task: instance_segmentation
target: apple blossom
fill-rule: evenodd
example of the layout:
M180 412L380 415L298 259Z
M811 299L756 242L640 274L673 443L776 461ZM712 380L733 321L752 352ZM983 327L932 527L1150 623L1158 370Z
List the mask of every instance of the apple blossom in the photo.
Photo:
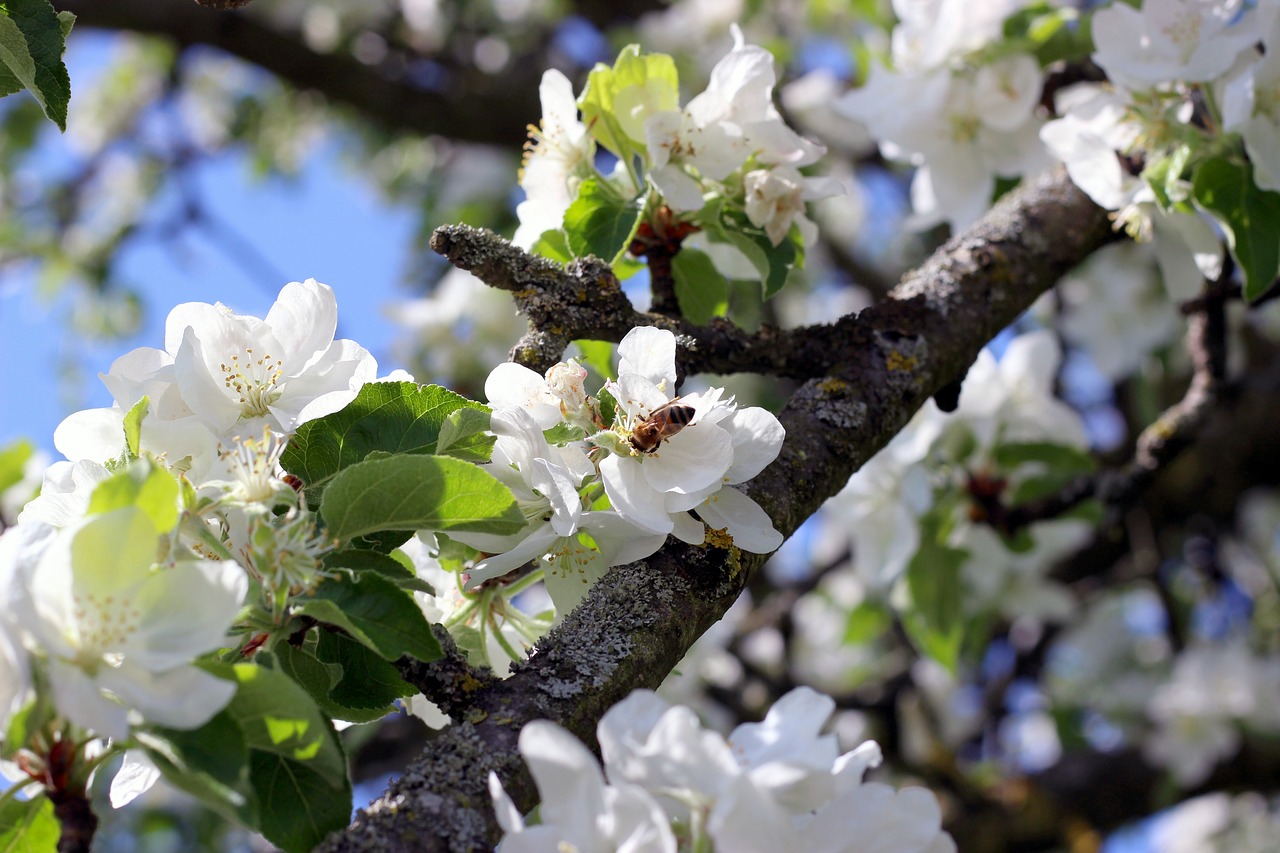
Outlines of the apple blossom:
M1168 767L1180 784L1189 787L1204 782L1217 762L1234 754L1241 744L1240 724L1245 724L1255 729L1271 732L1280 731L1280 710L1276 708L1275 697L1280 695L1280 663L1256 657L1239 643L1215 647L1205 646L1188 649L1177 658L1170 681L1151 694L1147 711L1158 727L1145 744L1146 755L1154 762Z
M721 400L721 388L682 396L679 403L694 410L686 425L665 437L651 453L642 453L631 444L636 428L674 399L669 395L675 379L675 339L671 332L642 326L629 332L619 345L619 377L605 385L617 403L617 418L611 435L597 436L591 440L612 451L599 464L600 475L611 504L625 519L660 534L675 533L688 541L702 541L681 515L714 497L728 482L740 482L764 468L761 464L740 480L732 471L736 455L772 460L781 446L782 432L772 415L759 409L743 418L757 418L756 427L730 432L735 409L732 401ZM727 520L726 512L745 521L744 528L759 529L765 536L758 546L782 544L767 516L745 496L721 495L722 506L717 510L716 501L703 507L717 523Z
M570 849L584 853L605 853L613 851L652 851L656 853L675 853L677 848L668 817L648 793L638 786L606 782L593 755L572 735L551 722L534 720L521 729L518 745L542 796L539 826L527 827L496 776L490 772L489 785L499 823L506 834L497 849L502 853L527 853L555 849Z
M303 422L335 412L352 400L362 384L376 378L376 362L364 348L348 340L335 340L336 304L332 289L311 279L286 285L264 319L236 314L222 304L186 303L173 308L166 322L165 349L139 348L119 358L101 378L116 400L113 408L80 411L65 419L55 432L55 445L68 459L105 461L118 457L123 449L122 418L145 395L151 400L142 433L142 448L188 469L197 477L204 474L218 450L218 442L259 435L264 427L287 435Z
M1256 43L1258 36L1258 11L1245 11L1243 0L1145 0L1140 10L1123 3L1113 3L1095 13L1092 30L1096 49L1094 59L1114 82L1138 89L1179 81L1193 82L1208 81L1228 71L1239 54Z
M20 525L7 535L1 570L10 577L14 617L32 647L42 655L54 703L70 720L105 737L123 738L138 719L178 728L197 728L224 706L235 692L235 684L212 676L192 664L193 658L221 647L247 592L247 576L236 563L190 559L156 567L158 532L147 513L132 507L92 516L60 530L38 523Z
M643 835L654 850L675 850L669 827L675 822L693 850L709 844L723 850L850 851L872 847L891 853L952 853L956 846L940 828L941 814L935 797L925 789L894 790L886 785L863 781L864 771L880 763L880 749L871 741L841 755L834 736L819 733L835 706L832 700L808 688L798 688L780 699L762 722L741 725L727 738L702 728L688 707L672 707L649 691L637 691L606 713L598 727L604 776L588 751L570 735L552 724L535 720L521 732L520 745L542 796L541 827L528 828L494 776L489 783L500 823L506 832L500 851L546 849L560 842L582 850L623 850ZM632 804L622 817L621 801Z
M644 123L644 136L651 163L650 177L663 193L668 205L675 211L695 211L702 206L702 190L698 182L679 166L693 167L699 177L722 182L752 156L759 164L801 166L812 164L826 151L824 147L805 139L786 125L771 100L776 80L773 55L759 46L747 45L739 27L733 25L734 48L713 68L707 89L690 101L683 111L658 111L649 116Z
M578 120L578 107L569 80L559 70L545 71L539 88L543 117L538 128L530 128L533 141L529 144L520 180L527 197L516 209L520 224L513 239L516 245L526 249L532 246L545 231L560 227L565 213L576 194L575 180L591 167L594 143L584 124Z

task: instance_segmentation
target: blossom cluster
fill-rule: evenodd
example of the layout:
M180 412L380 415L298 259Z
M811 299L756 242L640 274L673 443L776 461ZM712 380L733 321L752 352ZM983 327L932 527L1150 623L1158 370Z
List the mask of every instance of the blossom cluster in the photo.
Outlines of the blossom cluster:
M694 241L709 252L725 275L754 278L752 262L723 235L724 222L757 229L765 243L776 248L795 232L801 246L814 242L817 227L805 216L804 203L844 192L838 181L804 176L799 169L817 163L826 148L801 136L788 126L771 100L776 78L773 55L760 46L748 45L735 25L733 50L712 68L708 88L681 107L674 61L663 54L641 55L635 45L624 49L613 67L597 66L577 100L569 81L560 71L547 70L540 85L543 118L533 132L519 183L527 195L517 208L520 224L514 239L517 245L541 251L560 240L560 229L572 230L565 217L590 182L594 194L616 200L619 205L681 218L691 226L688 231L706 231ZM613 154L615 166L607 176L596 169L598 148Z
M514 363L498 365L485 383L496 441L489 469L512 489L528 523L522 531L504 537L462 533L450 536L487 554L468 571L470 588L536 561L543 568L547 590L560 613L570 608L608 568L651 556L671 534L689 544L731 545L758 553L773 552L783 541L765 511L735 487L754 477L778 456L784 432L776 417L760 407L739 407L717 387L676 397L676 338L670 331L638 326L620 341L618 375L593 396L585 390L586 369L573 360L555 365L543 376Z
M174 309L167 320L165 349L139 348L119 358L102 378L115 400L113 407L80 411L66 418L55 433L55 445L67 458L46 468L39 496L27 504L0 541L0 719L35 701L31 720L43 720L75 743L104 737L125 744L140 724L191 730L205 724L231 700L237 687L227 674L204 666L211 654L240 643L231 635L263 630L282 619L287 596L311 589L326 576L319 559L336 544L319 534L314 517L278 464L286 439L299 425L343 408L377 371L372 355L352 341L334 339L337 317L333 291L310 279L286 285L265 319L235 314L224 306L190 302ZM4 744L5 755L19 758L31 779L39 779L46 755L18 752L25 744Z
M1025 50L988 50L1001 39L1003 20L1026 4L1024 0L999 0L975 5L961 0L894 0L892 6L899 20L891 38L891 69L874 65L864 86L843 95L836 106L837 111L866 125L887 158L909 163L916 168L911 187L914 227L926 228L947 221L955 231L968 226L989 208L997 178L1014 178L1037 172L1050 162L1038 137L1043 121L1036 113L1044 77L1037 59Z
M539 825L527 825L493 773L489 786L505 836L498 849L504 853L564 849L593 853L620 850L644 850L674 853L678 850L850 851L872 849L895 853L953 853L956 843L940 828L941 811L936 797L924 788L901 788L864 780L865 771L880 764L881 752L872 740L840 755L835 735L820 733L836 704L829 698L802 686L779 699L762 722L739 725L728 737L704 729L689 707L672 706L649 691L637 691L606 713L597 729L604 769L575 737L551 722L533 721L521 731L519 746L542 796Z

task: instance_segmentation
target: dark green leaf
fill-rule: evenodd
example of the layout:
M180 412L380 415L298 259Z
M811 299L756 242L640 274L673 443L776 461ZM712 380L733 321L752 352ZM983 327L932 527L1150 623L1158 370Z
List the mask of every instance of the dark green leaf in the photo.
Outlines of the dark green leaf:
M893 625L892 615L881 605L870 601L865 601L849 612L842 642L846 645L861 645L874 641Z
M969 553L942 544L937 524L926 516L921 525L921 546L907 567L907 583L911 602L903 614L903 622L908 634L919 650L954 673L957 665L965 627L962 609L961 568Z
M411 596L391 581L375 573L350 574L341 573L336 577L325 580L313 592L295 598L295 612L341 628L363 644L376 651L386 660L393 661L404 655L410 655L422 661L439 659L441 651L420 608Z
M672 266L676 294L681 312L685 318L696 324L706 324L711 318L724 315L728 307L728 283L724 276L716 269L710 257L701 251L690 249L683 249L673 257Z
M580 185L577 197L565 212L563 227L569 247L576 257L595 256L612 264L620 260L626 252L641 221L642 210L635 200L625 198L593 176Z
M316 657L322 662L341 666L342 678L331 690L330 699L344 708L384 713L396 699L413 695L419 691L402 679L394 665L352 638L335 632L321 631L316 648Z
M400 456L358 463L345 468L332 480L323 497L321 511L330 534L343 541L381 531L423 530L484 532L499 535L515 534L525 526L525 521L508 487L478 466L447 457L425 456Z
M414 570L390 555L369 550L348 549L326 553L322 561L325 569L348 569L358 574L365 573L375 573L390 581L402 589L424 592L434 594L432 586L417 576Z
M1029 463L1041 463L1049 469L1067 475L1092 472L1096 466L1093 456L1084 450L1064 445L1044 442L1004 443L994 450L994 460L1001 469L1010 472L1021 465Z
M58 14L47 0L7 0L0 4L0 72L0 94L9 94L25 87L32 93L48 118L65 131L67 110L71 92L69 76L62 60L70 20Z
M1244 278L1244 297L1250 301L1259 297L1272 285L1280 268L1280 193L1261 190L1254 184L1251 165L1214 157L1201 164L1194 177L1194 195L1199 204L1214 215L1226 233L1229 246Z
M270 653L265 653L278 668L306 690L321 710L333 719L357 723L365 723L380 719L395 710L389 703L372 708L350 708L332 700L332 691L342 680L344 673L342 665L319 661L311 651L298 648L288 643L277 643ZM258 657L263 657L264 653L260 652Z

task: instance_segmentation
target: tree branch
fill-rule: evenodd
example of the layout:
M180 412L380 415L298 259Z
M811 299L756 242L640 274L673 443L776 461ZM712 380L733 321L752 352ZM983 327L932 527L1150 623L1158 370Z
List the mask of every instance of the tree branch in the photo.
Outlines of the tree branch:
M319 850L490 850L499 834L485 785L489 770L498 773L519 808L527 811L536 801L536 789L515 748L520 728L531 719L553 719L591 745L600 715L636 687L657 687L697 637L722 616L765 556L707 546L694 547L673 541L646 561L613 568L507 680L476 692L469 722L452 726L344 831L330 836ZM788 435L778 459L746 487L784 535L789 535L900 429L926 399L971 363L983 345L1080 260L1112 237L1107 216L1058 171L1012 192L974 228L954 239L894 291L896 298L866 311L864 344L823 378L807 381L779 414ZM554 282L549 265L526 259L520 269Z
M366 65L349 56L338 53L323 54L308 48L297 33L278 30L262 18L243 14L228 14L178 0L129 0L125 2L103 2L99 0L53 0L56 9L77 15L77 26L130 31L169 38L182 48L198 45L214 47L259 66L298 88L318 91L331 101L350 107L387 131L445 135L461 141L519 147L526 137L526 126L541 116L536 75L523 68L513 68L507 77L495 78L481 92L474 87L457 87L435 91L413 83L409 69Z

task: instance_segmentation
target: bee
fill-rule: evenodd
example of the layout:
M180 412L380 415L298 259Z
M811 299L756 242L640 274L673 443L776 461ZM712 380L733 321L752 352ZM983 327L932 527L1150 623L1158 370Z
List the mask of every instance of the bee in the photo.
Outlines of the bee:
M654 410L647 417L634 426L630 440L632 447L639 453L653 453L663 441L672 437L688 426L696 411L694 407L680 403L681 398L677 397Z

